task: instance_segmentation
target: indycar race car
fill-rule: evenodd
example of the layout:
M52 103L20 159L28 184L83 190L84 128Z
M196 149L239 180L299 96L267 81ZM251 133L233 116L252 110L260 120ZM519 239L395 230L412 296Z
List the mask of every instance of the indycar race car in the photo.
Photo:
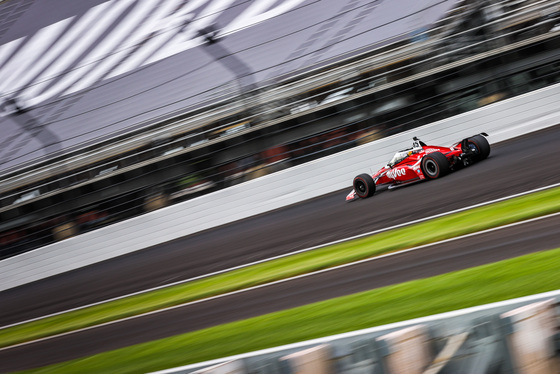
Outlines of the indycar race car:
M396 153L388 164L372 175L368 174L360 174L353 179L353 190L347 195L346 200L350 201L360 198L366 198L374 195L377 186L387 185L389 189L428 179L436 179L450 172L477 162L486 159L490 153L490 146L486 138L487 133L481 133L472 137L466 138L450 147L429 146L414 136L413 141L413 147L396 152Z

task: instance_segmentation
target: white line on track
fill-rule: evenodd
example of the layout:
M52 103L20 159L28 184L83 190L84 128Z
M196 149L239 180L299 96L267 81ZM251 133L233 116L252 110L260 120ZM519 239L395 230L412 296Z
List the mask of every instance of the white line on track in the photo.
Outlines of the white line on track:
M174 286L217 275L282 258L345 242L360 238L422 222L456 213L499 202L530 194L557 187L560 187L560 183L554 184L523 192L454 210L392 226L338 240L323 244L284 254L218 271L187 279L170 283L124 295L82 306L23 321L0 327L0 330L19 325L51 317L95 306L122 299Z
M266 287L316 275L352 266L363 263L375 261L379 259L419 250L429 247L438 245L463 239L521 225L554 217L560 216L559 212L493 228L452 238L411 248L404 250L374 257L325 269L280 280L248 288L189 302L174 306L112 321L101 324L67 332L9 346L0 348L0 351L11 349L23 346L48 340L107 326L118 323L160 313L221 298L238 294Z

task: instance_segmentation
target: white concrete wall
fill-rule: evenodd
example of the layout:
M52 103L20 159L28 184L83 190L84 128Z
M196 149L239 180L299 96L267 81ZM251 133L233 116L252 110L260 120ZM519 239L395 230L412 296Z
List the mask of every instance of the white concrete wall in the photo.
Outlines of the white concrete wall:
M418 136L427 143L437 145L449 145L465 137L482 132L490 133L489 142L494 143L560 123L560 85L555 85L441 121L357 147L322 159L275 173L191 200L155 211L147 214L0 261L0 291L135 251L183 236L262 213L345 188L351 189L352 180L355 175L381 167L389 160L395 151L411 145L413 136Z
M211 367L202 369L195 372L192 374L245 374L246 372L242 360L234 360L236 361L231 361L221 364L216 365Z

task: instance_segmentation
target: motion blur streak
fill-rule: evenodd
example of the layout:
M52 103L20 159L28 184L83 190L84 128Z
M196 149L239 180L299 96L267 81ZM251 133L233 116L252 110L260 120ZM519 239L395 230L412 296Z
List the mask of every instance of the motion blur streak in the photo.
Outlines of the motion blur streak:
M560 214L544 220L539 220L454 241L431 246L419 251L412 251L317 274L259 288L197 303L104 326L5 350L0 352L0 364L19 370L91 355L145 342L245 319L338 297L413 280L451 272L557 247L560 242L560 232L556 229L560 223Z
M23 37L0 46L3 56L11 56L8 52L23 44L22 48L13 55L5 65L0 68L0 77L4 78L0 84L0 92L7 95L19 91L27 106L34 106L57 95L67 95L89 87L102 79L114 77L185 51L202 44L197 31L213 24L223 11L233 4L233 0L202 0L192 1L183 6L181 0L166 0L162 2L151 2L131 0L111 0L92 8L80 17L71 17L43 28L30 37ZM231 34L284 13L301 4L305 0L287 0L280 3L270 0L260 0L254 2L228 24L224 28L223 34ZM64 77L53 84L52 78L60 75ZM63 75L68 68L74 69Z

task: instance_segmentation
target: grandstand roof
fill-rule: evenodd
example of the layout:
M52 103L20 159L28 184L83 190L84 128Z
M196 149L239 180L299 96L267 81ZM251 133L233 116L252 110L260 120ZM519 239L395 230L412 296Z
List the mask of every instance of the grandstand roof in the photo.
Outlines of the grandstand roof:
M0 2L0 102L2 135L0 139L0 175L12 172L33 162L97 143L154 123L158 120L240 94L240 90L274 83L298 73L348 57L392 38L411 36L441 18L458 1L416 0L367 1L361 0L107 0L65 1L11 0ZM218 32L208 44L200 34L211 35L214 27Z

